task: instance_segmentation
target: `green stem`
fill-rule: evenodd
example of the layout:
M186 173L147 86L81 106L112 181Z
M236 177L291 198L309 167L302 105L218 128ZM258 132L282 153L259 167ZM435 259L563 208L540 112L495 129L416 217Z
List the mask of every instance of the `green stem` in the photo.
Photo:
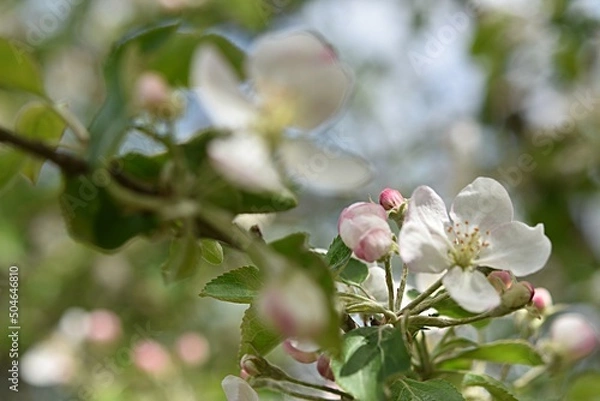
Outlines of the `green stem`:
M421 364L422 370L422 379L426 380L431 377L433 371L433 367L431 363L429 352L427 348L426 339L425 333L421 331L420 336L415 343L419 356Z
M300 381L300 380L291 377L287 377L285 380L291 383L302 386L330 393L351 399L353 399L351 395L343 391L337 389L322 385Z
M89 133L85 126L81 123L79 119L65 106L58 105L49 100L48 103L49 107L59 116L60 116L67 125L73 132L77 138L81 143L86 144L89 142Z
M416 315L426 310L437 303L444 300L449 298L450 297L448 293L444 292L435 297L422 303L411 310L411 314Z
M385 275L387 288L388 292L388 308L393 311L395 303L394 300L394 291L393 274L392 267L391 258L388 254L384 261Z
M408 266L405 264L403 264L402 269L402 273L400 283L397 292L396 297L396 301L394 307L394 311L398 311L400 310L404 294L406 287L408 275Z
M441 318L425 316L413 316L409 318L409 326L415 326L419 327L423 326L444 327L450 327L454 326L467 324L472 323L492 317L497 315L492 311L488 311L474 316L458 319L453 319Z
M406 310L411 310L426 299L438 289L442 284L442 279L440 278L426 290L398 312L398 315L402 315Z

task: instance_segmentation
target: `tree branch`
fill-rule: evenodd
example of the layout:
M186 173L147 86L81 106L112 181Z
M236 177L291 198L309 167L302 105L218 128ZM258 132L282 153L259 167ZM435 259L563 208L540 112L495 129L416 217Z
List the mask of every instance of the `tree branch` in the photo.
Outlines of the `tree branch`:
M8 144L30 155L43 160L47 160L59 167L64 174L74 176L87 174L92 172L92 169L86 161L76 156L66 153L60 153L42 142L25 138L5 128L0 127L0 143ZM158 189L137 181L120 170L115 163L108 165L107 169L112 178L121 185L133 191L147 195L160 195Z

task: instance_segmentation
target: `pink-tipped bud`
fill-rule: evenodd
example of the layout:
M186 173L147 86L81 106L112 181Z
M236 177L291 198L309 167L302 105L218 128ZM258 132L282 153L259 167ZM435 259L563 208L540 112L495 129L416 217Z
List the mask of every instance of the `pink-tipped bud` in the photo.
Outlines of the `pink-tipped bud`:
M308 364L313 363L318 360L319 354L314 350L306 351L301 349L300 344L296 341L288 339L282 343L282 347L284 351L299 363Z
M379 195L379 203L386 211L397 210L401 207L404 202L405 204L405 199L400 192L394 189L389 188L385 188Z
M380 259L391 251L393 244L392 233L387 220L387 215L382 206L372 203L359 202L352 205L343 210L338 221L338 229L340 236L343 241L355 254L359 258L369 262L373 262Z
M321 354L318 359L317 362L317 370L322 377L326 379L331 381L335 381L335 378L330 365L330 358L325 355L326 354Z
M553 320L550 327L550 337L558 352L568 361L575 361L584 357L592 353L597 346L599 341L598 336L593 327L587 321L583 315L576 313L564 313Z
M542 315L548 308L552 306L553 302L550 292L546 289L541 287L536 287L534 295L532 299L532 306Z
M490 273L487 277L489 282L492 284L499 294L502 294L513 285L513 278L510 272L503 270L495 270Z
M515 283L508 288L501 296L502 305L511 309L518 309L523 307L527 305L531 300L534 294L534 289L532 285L525 281Z

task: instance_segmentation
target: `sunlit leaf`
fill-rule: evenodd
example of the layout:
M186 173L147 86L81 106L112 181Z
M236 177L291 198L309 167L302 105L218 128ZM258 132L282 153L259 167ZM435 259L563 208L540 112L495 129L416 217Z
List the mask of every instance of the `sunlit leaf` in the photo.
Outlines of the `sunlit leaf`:
M443 380L438 379L421 382L409 379L402 379L394 382L390 388L391 394L390 401L465 401L460 392L451 384Z
M208 239L202 239L200 240L202 251L202 259L208 263L215 265L219 265L223 262L224 258L223 248L219 242L214 240Z
M206 285L200 294L201 297L210 297L228 302L239 303L251 303L255 299L263 285L263 279L258 268L251 266L245 266L227 272L214 279L208 283Z
M239 353L239 357L248 354L258 355L262 356L265 355L278 345L283 339L279 334L274 331L260 319L254 306L250 306L245 312L241 324L241 343Z
M187 235L182 238L178 238L174 239L171 245L169 257L163 265L161 269L166 282L172 282L181 280L189 277L193 275L200 264L202 252L197 240L193 235Z
M26 49L24 45L14 40L4 38L0 38L0 88L30 92L44 97L44 89L40 71L37 65Z
M464 377L463 382L463 386L477 386L485 388L494 398L497 401L519 401L503 383L487 375L481 374L467 373Z
M541 356L531 344L522 340L501 340L499 341L483 344L474 349L464 351L453 357L445 361L442 365L458 360L464 359L469 360L479 360L498 363L517 364L533 366L542 365L544 362Z

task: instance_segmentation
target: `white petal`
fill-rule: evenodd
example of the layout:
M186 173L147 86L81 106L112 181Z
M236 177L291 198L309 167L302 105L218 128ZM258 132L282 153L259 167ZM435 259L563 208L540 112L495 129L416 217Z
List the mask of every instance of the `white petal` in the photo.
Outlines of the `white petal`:
M215 47L208 45L201 45L195 53L192 60L191 75L191 81L202 101L204 107L215 125L219 127L233 130L251 126L257 118L258 112L254 106L242 93L239 88L240 83L231 67Z
M258 93L266 104L284 100L294 107L295 116L293 126L303 129L313 129L332 117L343 107L352 86L352 75L339 61L330 45L311 32L304 31L266 36L258 41L248 60L248 74L255 84Z
M385 270L378 266L373 267L369 267L368 272L369 272L367 277L362 284L362 287L378 302L386 306L388 302L388 291L386 281Z
M407 215L399 235L400 256L413 272L434 273L440 273L449 267L448 251L450 246L444 227L448 222L448 218L443 201L432 189L426 186L421 186L414 191L410 200Z
M262 138L254 134L237 134L221 139L215 139L209 144L208 153L213 167L228 180L244 188L254 192L269 191L280 191L284 189L280 176L273 163L268 145Z
M310 141L303 139L296 139L282 142L278 150L281 161L291 179L301 185L313 190L324 192L343 192L357 189L365 185L372 177L372 170L366 161L358 157L325 148L320 148Z
M227 375L222 382L222 387L226 395L227 401L259 401L258 395L254 389L244 380L239 377L231 375Z
M551 243L548 237L544 233L544 228L542 224L532 227L528 226L521 222L511 222L502 225L491 232L488 241L490 245L482 250L477 263L483 265L503 270L510 270L517 276L523 276L531 274L543 268L549 258L551 251Z
M498 182L490 178L483 177L479 177L461 191L455 199L451 208L450 216L454 222L461 223L468 221L471 226L478 226L481 231L485 231L493 229L497 225L511 221L513 217L513 207L508 193L504 187Z
M444 286L452 298L464 309L473 313L480 313L492 309L500 304L500 297L494 288L483 274L477 271L466 271L459 267L452 267L442 279Z

